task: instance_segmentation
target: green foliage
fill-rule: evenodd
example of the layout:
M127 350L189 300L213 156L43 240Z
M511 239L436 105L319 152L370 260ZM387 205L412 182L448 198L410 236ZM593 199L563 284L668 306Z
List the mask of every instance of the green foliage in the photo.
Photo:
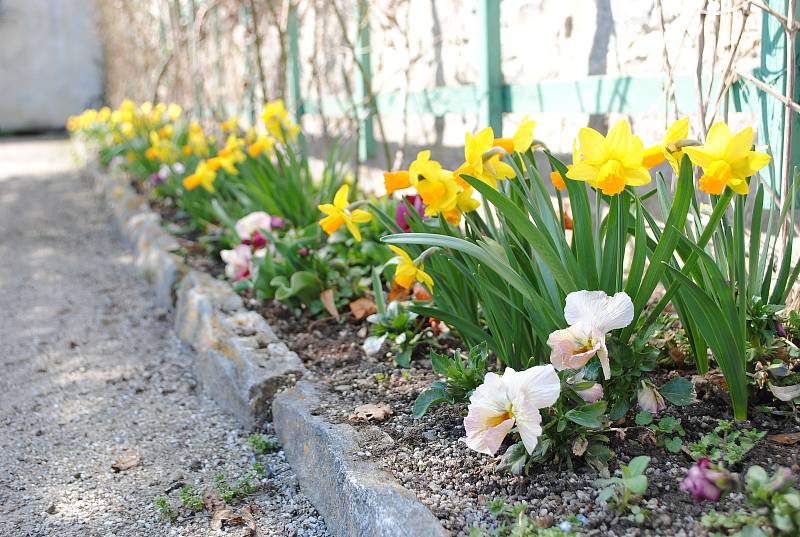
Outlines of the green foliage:
M281 448L277 438L263 434L255 433L248 438L248 442L257 456L275 452Z
M647 456L637 456L627 465L620 464L622 476L597 480L596 484L603 487L598 496L598 502L606 505L621 513L629 512L632 521L638 524L642 523L649 513L637 504L642 498L648 487L648 480L645 473L651 458Z
M488 359L488 347L485 342L470 349L465 360L460 350L456 350L452 357L433 352L430 356L433 368L436 373L445 377L445 381L436 381L426 390L419 395L414 403L412 412L415 417L420 418L432 407L442 403L464 403L468 401L471 394L482 382L487 371Z
M204 509L204 504L202 495L198 494L191 485L184 485L180 490L180 497L182 506L192 512L197 512Z
M169 501L166 497L159 497L153 502L159 514L159 518L163 521L168 522L174 522L177 518L179 513L172 506Z
M387 341L390 347L387 354L393 357L396 364L400 367L409 368L413 352L419 345L430 344L433 340L433 331L425 327L425 318L410 309L406 302L392 301L383 312L378 312L367 317L367 320L370 324L370 335L363 344L363 349L367 355L373 355L378 353Z
M734 430L733 422L728 420L719 420L717 425L712 432L705 435L698 441L689 446L692 457L697 460L704 457L714 461L724 462L729 466L738 465L766 434L753 429L742 429Z
M316 223L306 228L289 230L282 234L275 232L268 233L267 237L274 251L261 258L256 258L257 268L255 280L243 282L245 288L252 287L259 298L268 299L275 298L291 308L299 316L305 309L315 315L327 311L320 295L325 290L332 290L334 306L339 310L346 309L351 301L364 295L368 289L368 276L374 265L384 263L389 257L389 253L376 242L377 229L365 227L362 242L357 242L352 237L337 233L329 239Z
M756 511L752 513L737 512L728 514L721 514L713 511L703 517L702 522L705 527L711 530L720 530L725 533L717 533L713 535L735 535L743 537L767 537L776 536L787 537L797 535L800 531L800 492L794 487L795 479L788 468L779 467L771 477L762 467L755 465L749 468L745 475L744 484L744 493L749 503Z
M653 417L649 412L643 410L635 415L635 423L647 429L649 437L654 444L658 446L662 446L672 453L679 453L683 445L683 438L686 434L680 419L670 416L666 416L655 421Z
M219 495L226 503L231 504L237 499L257 492L260 486L257 481L258 476L263 473L264 469L263 465L258 466L254 465L250 472L240 479L231 483L224 474L220 473L215 476L215 487Z
M547 186L530 153L507 160L517 171L517 179L499 182L497 190L473 177L462 177L484 197L486 213L469 212L463 232L440 219L418 220L411 222L413 232L384 237L385 243L442 247L425 267L437 283L434 306L425 312L450 324L470 346L485 340L501 364L521 370L546 361L550 351L547 340L551 332L566 327L563 311L566 294L581 289L600 289L610 294L625 290L632 298L635 310L634 321L628 329L614 331L608 340L618 342L610 353L614 378L605 391L611 402L610 417L623 417L634 398L640 375L653 370L656 356L641 343L632 350L631 335L644 333L655 320L641 314L658 283L672 283L663 261L671 259L679 242L679 229L685 225L693 191L692 167L686 158L674 194L662 180L657 187L664 197L673 200L663 227L647 212L638 193L632 187L611 198L594 191L596 205L609 207L605 218L593 220L587 184L567 179L567 191L575 225L569 238L564 232L563 216L554 211ZM548 153L552 168L564 175L567 167ZM627 242L634 244L632 254L626 255Z

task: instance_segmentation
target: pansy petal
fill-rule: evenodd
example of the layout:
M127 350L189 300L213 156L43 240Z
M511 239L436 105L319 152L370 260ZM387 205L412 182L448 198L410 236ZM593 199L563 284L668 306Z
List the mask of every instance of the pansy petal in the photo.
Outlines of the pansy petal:
M527 452L531 455L538 444L538 438L542 435L541 418L540 412L535 408L529 408L515 415L517 429Z

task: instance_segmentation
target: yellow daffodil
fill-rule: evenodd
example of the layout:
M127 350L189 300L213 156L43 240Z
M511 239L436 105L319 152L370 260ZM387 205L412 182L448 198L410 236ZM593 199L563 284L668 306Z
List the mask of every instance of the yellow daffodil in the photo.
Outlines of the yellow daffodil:
M209 171L216 172L220 169L224 170L228 173L232 175L238 175L238 171L235 166L232 157L218 156L206 160Z
M411 164L409 168L409 174L408 179L411 186L416 186L420 179L427 177L436 177L442 168L441 164L437 161L431 160L430 157L431 153L430 150L425 150L418 152L417 157Z
M247 151L252 158L256 158L263 153L269 155L274 147L275 139L271 137L263 135L257 135L253 143L248 146Z
M446 220L453 225L459 225L463 214L476 210L480 205L480 201L472 198L473 191L473 187L468 187L462 190L457 196L455 207L443 213Z
M348 201L349 189L349 185L344 184L336 193L332 204L323 204L318 206L319 210L327 216L320 220L320 225L327 234L332 234L345 225L357 242L361 240L361 234L359 228L354 224L367 222L371 220L371 215L367 211L359 209L350 210Z
M286 134L292 142L296 141L300 128L291 120L282 100L278 99L265 105L264 111L262 117L264 123L270 135L284 143Z
M748 186L747 179L768 164L770 160L770 156L764 153L753 151L753 131L750 126L733 135L725 122L719 122L710 127L705 145L685 147L684 150L694 164L701 167L705 174L699 179L699 189L709 194L720 195L726 185L738 194L744 195L748 193Z
M440 213L449 211L456 207L457 202L457 198L460 188L456 182L453 173L447 170L440 169L434 173L429 173L417 183L416 188L425 205L425 216L434 216Z
M465 164L459 168L460 174L464 173L482 181L496 189L497 181L511 178L515 176L515 172L511 166L501 161L502 151L494 149L494 134L492 128L486 128L474 135L466 132L465 141Z
M244 141L236 136L235 134L231 134L227 139L225 147L219 151L218 156L225 158L229 158L233 163L238 163L243 162L246 158L242 148L244 145Z
M183 179L183 187L190 191L195 189L197 186L201 186L209 192L213 193L215 189L213 184L216 178L216 172L212 170L206 162L207 161L200 161L197 166L194 173Z
M164 126L158 130L158 136L161 138L172 138L174 132L174 128L173 124L169 123Z
M398 190L401 190L412 186L410 179L410 174L408 170L400 170L393 172L384 172L384 182L387 194L387 196Z
M422 264L417 265L411 257L405 251L398 247L390 244L389 247L397 256L398 264L395 272L394 281L400 286L406 289L410 289L417 280L432 289L433 285L433 280L430 275L425 272Z
M155 160L157 157L156 149L152 147L150 147L146 149L145 153L145 157L149 160Z
M679 168L681 159L684 153L682 147L679 143L687 140L689 131L689 119L687 117L676 121L669 127L663 138L661 143L646 149L644 153L643 164L646 168L651 169L667 160L677 175Z
M533 131L537 123L525 116L522 121L518 126L513 138L495 138L493 145L496 147L501 147L509 154L516 152L522 153L528 150L534 142Z
M238 118L234 116L221 123L221 127L222 131L227 133L230 132L235 132L238 128Z
M582 128L578 133L579 148L572 166L568 170L567 177L574 180L585 181L608 196L622 193L626 185L637 186L648 184L651 180L649 172L643 165L644 150L641 139L631 133L630 125L624 119L617 122L610 130L607 137L590 128Z
M188 145L191 149L191 153L200 157L204 157L208 155L209 151L208 146L208 142L201 126L197 122L193 122L189 125L188 134Z
M167 116L170 121L175 121L180 118L182 112L182 108L178 105L172 102L167 108Z

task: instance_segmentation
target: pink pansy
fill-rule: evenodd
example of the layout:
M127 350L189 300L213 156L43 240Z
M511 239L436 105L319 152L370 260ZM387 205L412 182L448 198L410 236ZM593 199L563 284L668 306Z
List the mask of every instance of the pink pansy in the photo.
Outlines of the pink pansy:
M601 362L605 379L609 379L611 375L608 353L605 341L606 334L612 330L628 326L633 321L633 305L629 296L622 291L610 297L604 291L589 291L583 290L567 294L564 312L566 320L570 327L555 331L548 337L548 344L551 348L551 362L557 370L568 369L578 369L584 366L596 354Z
M711 501L718 501L725 490L729 487L733 476L727 471L720 467L711 465L710 461L706 458L702 458L690 468L686 476L680 485L680 490L691 493L694 502Z
M250 266L252 255L252 251L248 245L241 244L230 250L222 250L220 253L221 258L226 264L225 272L227 277L235 282L249 277L251 273Z
M271 230L272 224L272 218L266 213L262 211L258 211L249 214L236 222L235 229L237 234L241 240L248 241L252 239L254 233L258 232L260 230Z
M542 434L540 409L552 406L557 400L560 394L560 380L554 368L550 365L543 365L518 372L511 368L506 368L502 376L490 372L486 374L483 384L477 388L470 398L470 402L464 424L467 436L465 440L468 447L478 452L493 455L497 452L506 436L516 426L527 452L531 454L538 444L538 438Z

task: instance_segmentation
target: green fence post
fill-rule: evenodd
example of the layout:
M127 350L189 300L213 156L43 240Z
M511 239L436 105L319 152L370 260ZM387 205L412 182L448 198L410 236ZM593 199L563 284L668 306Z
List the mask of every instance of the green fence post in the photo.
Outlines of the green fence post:
M492 127L496 136L502 136L502 119L503 103L500 28L500 0L478 0L477 9L480 28L479 53L480 62L479 71L479 88L481 95L479 120L481 127L486 126Z
M767 173L771 185L776 192L785 192L783 181L788 185L789 177L783 177L786 168L785 155L789 155L789 163L800 164L800 119L797 114L792 114L792 127L791 152L784 153L784 134L786 127L786 110L785 105L765 92L758 90L761 119L761 127L759 135L759 141L768 145L772 158ZM785 94L787 81L787 35L779 20L765 11L762 17L762 31L761 64L758 77L781 94ZM789 0L766 0L766 4L775 12L786 15L789 11ZM791 97L797 102L800 89L800 79L795 69L795 95ZM792 56L797 66L797 49ZM798 21L798 15L795 10L794 17Z
M372 112L367 101L370 97L371 65L370 42L370 30L368 4L367 0L357 0L357 15L356 62L360 66L357 81L355 95L358 104L357 108L360 120L359 135L359 161L368 160L374 156L376 146L374 136L374 129Z
M299 44L299 19L296 6L293 2L290 6L288 17L288 28L289 70L288 74L289 84L289 92L291 100L290 105L294 113L296 120L299 124L304 113L304 107L301 92L300 69Z

